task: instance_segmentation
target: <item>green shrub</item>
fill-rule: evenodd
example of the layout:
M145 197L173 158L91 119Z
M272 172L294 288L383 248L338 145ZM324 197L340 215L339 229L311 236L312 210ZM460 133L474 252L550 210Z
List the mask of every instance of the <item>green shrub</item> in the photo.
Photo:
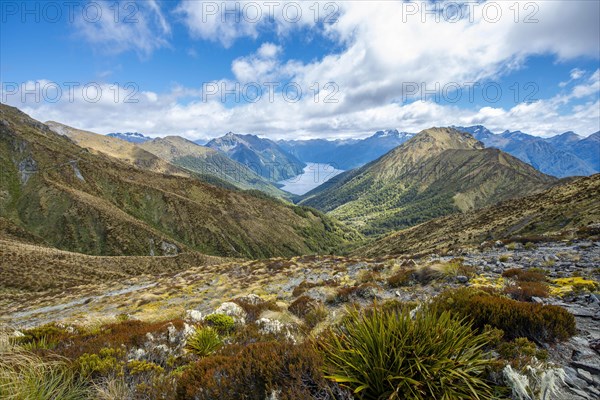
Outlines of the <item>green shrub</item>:
M196 330L187 340L187 348L193 353L201 357L204 357L213 353L222 346L222 341L216 330L210 327L204 327Z
M554 342L568 339L576 333L576 329L574 316L564 309L558 306L535 304L512 300L507 298L479 290L468 288L461 288L444 292L434 300L433 307L441 311L448 310L463 318L469 318L473 323L475 327L481 330L487 325L503 330L507 339L515 339L521 337L525 337L535 342Z
M417 312L415 320L411 319L408 312L389 312L374 308L367 313L361 313L355 310L339 325L330 329L318 346L325 358L325 370L328 377L352 390L359 399L490 399L493 390L487 385L482 376L490 362L482 348L488 344L488 334L475 334L468 325L452 317L446 312L439 314L432 311Z
M533 358L544 362L548 357L548 353L544 350L537 349L537 346L526 338L518 338L513 341L500 343L497 347L497 350L501 358L510 364L514 368L520 371L533 364Z
M112 348L102 348L98 354L84 354L77 359L76 364L78 366L80 373L84 376L90 376L92 377L100 375L105 376L113 373L117 375L122 373L124 363L122 359L124 358L125 354L124 350Z
M234 330L235 326L235 320L230 316L223 314L211 314L204 317L204 322L215 329L219 334L225 335L230 333Z

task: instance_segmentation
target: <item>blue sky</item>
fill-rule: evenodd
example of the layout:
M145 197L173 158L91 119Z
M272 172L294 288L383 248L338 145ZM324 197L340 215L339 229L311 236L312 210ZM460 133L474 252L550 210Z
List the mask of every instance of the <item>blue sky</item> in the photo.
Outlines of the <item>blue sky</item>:
M223 8L224 2L168 0L106 2L97 0L81 2L71 8L63 1L4 1L1 6L0 59L2 101L20 108L39 120L53 120L101 133L116 131L138 131L152 136L174 134L194 139L208 139L230 131L255 133L272 138L341 137L364 136L382 128L414 132L431 126L483 124L496 131L519 130L545 137L570 130L586 136L600 129L600 16L599 1L465 2L458 18L455 2L366 2L283 2L229 1L225 7L238 11L237 17ZM69 82L78 82L69 99ZM31 92L25 96L20 92L26 86ZM222 88L231 91L223 99ZM263 95L255 99L257 87ZM299 89L303 96L295 100Z

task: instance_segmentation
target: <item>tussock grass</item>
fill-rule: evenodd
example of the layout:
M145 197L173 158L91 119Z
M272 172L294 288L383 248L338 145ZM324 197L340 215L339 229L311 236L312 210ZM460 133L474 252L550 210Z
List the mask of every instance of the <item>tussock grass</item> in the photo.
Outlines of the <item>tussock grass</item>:
M359 399L492 399L492 390L481 376L490 363L483 349L490 342L487 334L477 334L465 323L452 317L446 312L438 314L433 311L418 312L413 320L408 312L389 312L376 307L367 312L351 311L342 323L325 334L324 339L318 346L325 359L325 371L329 378L352 390Z

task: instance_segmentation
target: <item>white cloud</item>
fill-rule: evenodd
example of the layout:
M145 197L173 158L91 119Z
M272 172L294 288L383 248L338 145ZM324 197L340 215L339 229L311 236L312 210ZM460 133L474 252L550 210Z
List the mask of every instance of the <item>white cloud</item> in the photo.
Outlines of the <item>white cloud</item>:
M77 34L103 52L117 54L127 51L136 51L141 57L147 57L154 51L159 48L168 46L168 38L171 33L171 28L163 14L159 5L156 0L148 0L140 2L114 2L107 0L99 0L91 3L95 11L74 13L75 18L74 23Z
M408 83L431 89L453 82L463 88L471 82L493 80L521 66L530 55L551 54L561 60L583 56L597 57L600 50L600 34L597 22L600 1L558 1L518 2L519 18L515 23L515 2L494 2L502 9L502 17L494 23L483 11L483 5L476 6L472 21L466 18L456 22L436 21L433 15L409 14L406 2L339 2L340 14L337 24L318 24L321 33L335 42L339 51L307 63L283 58L283 48L275 43L263 43L254 53L234 60L231 69L238 82L293 81L300 85L304 98L298 102L288 102L278 91L271 102L266 94L256 103L225 106L217 95L203 101L199 89L176 87L169 93L140 93L140 102L134 105L110 102L88 103L80 99L72 103L47 104L26 102L25 111L42 120L53 119L97 132L136 130L155 135L179 134L194 138L216 137L228 131L251 132L276 137L336 137L368 134L378 129L395 127L407 131L417 131L431 126L483 124L493 130L516 129L539 135L549 135L571 130L585 135L599 130L600 113L598 105L599 71L586 81L580 70L573 70L570 78L578 83L569 93L532 103L503 107L468 107L444 106L428 101L406 101ZM221 2L182 1L176 11L193 36L229 46L242 37L259 38L264 29L273 29L283 36L303 26L317 26L309 2L303 2L303 19L293 25L280 16L270 21L264 14L254 24L246 19L222 21L219 13L207 15L208 2L223 7ZM155 19L162 35L147 45L135 44L138 49L155 49L166 32L159 19ZM336 86L324 87L332 81L340 90L332 95L337 102L325 103L326 96L333 93ZM523 23L534 12L538 23ZM233 83L223 80L214 83L229 85ZM321 89L315 102L315 87ZM117 30L119 39L126 33ZM239 2L241 8L251 2Z

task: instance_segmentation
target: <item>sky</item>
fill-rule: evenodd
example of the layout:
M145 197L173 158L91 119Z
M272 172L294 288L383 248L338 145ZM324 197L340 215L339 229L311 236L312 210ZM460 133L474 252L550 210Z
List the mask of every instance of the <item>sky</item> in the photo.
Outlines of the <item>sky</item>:
M40 121L52 120L98 133L139 132L149 136L180 135L193 140L207 140L231 132L256 134L273 139L337 138L364 137L384 128L414 133L433 126L464 126L481 124L496 132L519 130L546 138L569 130L585 136L600 130L600 1L322 1L202 1L198 0L90 1L5 1L0 2L0 102L17 107Z

